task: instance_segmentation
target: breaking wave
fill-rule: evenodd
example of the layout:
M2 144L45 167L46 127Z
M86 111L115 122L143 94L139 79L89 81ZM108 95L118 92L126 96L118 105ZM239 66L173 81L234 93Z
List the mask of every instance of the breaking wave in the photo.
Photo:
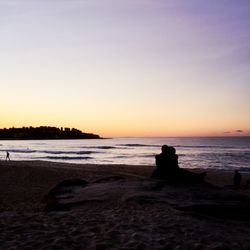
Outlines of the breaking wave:
M46 150L44 151L36 151L40 153L53 154L57 155L58 154L77 154L81 155L94 153L91 151L54 151Z
M142 144L117 144L117 146L133 147L159 147L162 145L156 145Z
M37 157L37 159L43 159L58 160L83 160L92 159L92 157L79 157L71 156L73 157L69 156L48 156L44 157Z

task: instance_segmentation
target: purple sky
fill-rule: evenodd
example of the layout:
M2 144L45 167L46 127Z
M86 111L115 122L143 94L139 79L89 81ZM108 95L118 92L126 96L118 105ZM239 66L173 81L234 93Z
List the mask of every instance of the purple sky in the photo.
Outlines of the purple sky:
M0 110L0 127L36 125L72 126L106 135L169 135L216 134L240 130L247 135L250 129L250 1L237 0L190 0L138 1L54 0L1 0L0 5L0 66L1 72L0 76L1 88L0 105L5 108Z

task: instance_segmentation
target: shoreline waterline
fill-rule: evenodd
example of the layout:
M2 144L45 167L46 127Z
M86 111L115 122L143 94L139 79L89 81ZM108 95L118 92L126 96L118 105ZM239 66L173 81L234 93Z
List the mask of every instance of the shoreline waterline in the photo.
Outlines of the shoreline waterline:
M0 159L5 160L7 150L10 154L11 160L41 160L59 162L87 164L115 164L138 165L155 165L155 155L159 153L162 145L167 144L175 147L179 156L179 163L181 168L204 169L223 169L232 170L236 169L241 170L250 170L250 138L240 137L220 138L222 137L206 138L191 137L189 138L117 138L105 140L52 140L18 141L0 141Z

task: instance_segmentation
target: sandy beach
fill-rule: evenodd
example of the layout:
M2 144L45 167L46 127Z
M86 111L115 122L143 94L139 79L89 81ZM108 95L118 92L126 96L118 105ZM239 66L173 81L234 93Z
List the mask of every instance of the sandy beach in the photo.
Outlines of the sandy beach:
M232 172L211 170L207 174L206 181L213 186L180 186L170 185L149 178L155 166L101 165L87 165L58 163L39 161L0 161L0 184L1 188L0 197L0 243L1 249L250 249L250 221L247 214L243 218L232 212L225 216L221 213L215 213L215 205L211 206L216 201L216 206L223 200L233 200L234 204L240 204L240 209L244 210L249 201L249 189L243 186L237 189L230 187L232 183ZM76 178L85 180L90 184L82 191L81 198L85 201L82 205L67 211L45 211L50 190L62 181ZM207 205L209 200L212 210L205 212L203 204ZM243 173L243 184L250 178L250 174ZM232 207L232 202L223 205ZM196 204L200 203L198 211ZM221 196L215 195L221 193ZM218 197L222 197L220 201Z

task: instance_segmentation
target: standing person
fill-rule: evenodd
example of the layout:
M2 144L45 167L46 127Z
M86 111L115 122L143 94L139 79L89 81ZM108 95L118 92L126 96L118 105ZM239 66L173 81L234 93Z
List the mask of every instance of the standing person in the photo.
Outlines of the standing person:
M10 162L10 155L8 151L6 153L6 161L9 160Z

